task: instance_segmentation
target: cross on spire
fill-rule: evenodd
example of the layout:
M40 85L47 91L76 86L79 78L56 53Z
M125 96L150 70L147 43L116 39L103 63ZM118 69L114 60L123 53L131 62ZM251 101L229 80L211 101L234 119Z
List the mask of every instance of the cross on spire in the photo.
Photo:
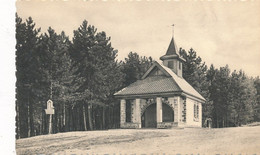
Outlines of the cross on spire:
M172 37L174 37L174 24L170 25L172 26Z

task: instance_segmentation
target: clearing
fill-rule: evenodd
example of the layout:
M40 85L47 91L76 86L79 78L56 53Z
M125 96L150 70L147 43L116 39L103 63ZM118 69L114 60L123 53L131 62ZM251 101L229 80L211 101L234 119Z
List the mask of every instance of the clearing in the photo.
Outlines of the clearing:
M152 154L162 153L169 154L260 154L260 126L254 126L252 127L224 128L220 129L195 128L175 129L116 129L104 131L93 131L60 133L51 135L45 135L16 140L16 148L17 154L55 154L59 155L84 154Z

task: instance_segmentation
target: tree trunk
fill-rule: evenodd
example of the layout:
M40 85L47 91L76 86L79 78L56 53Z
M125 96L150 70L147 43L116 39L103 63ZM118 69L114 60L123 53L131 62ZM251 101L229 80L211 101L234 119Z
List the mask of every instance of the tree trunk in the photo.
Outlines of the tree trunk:
M63 127L63 132L65 132L66 120L66 111L65 107L66 109L65 104L64 102L63 107L63 122L62 129Z
M59 123L60 125L60 118L59 120L60 116L60 112L59 114L60 109L57 109L57 113L55 119L56 117L56 130L53 132L56 133L60 132L60 128Z
M27 137L30 137L31 130L30 125L31 125L30 122L30 108L29 101L29 97L28 95L28 100L27 113L27 125L28 129L27 133L28 131Z
M30 102L30 113L29 111L30 117L29 115L30 119L30 132L31 130L30 136L34 136L34 111L33 113L34 109L34 108L32 104Z
M39 134L42 135L43 133L43 124L44 126L43 121L43 106L41 106L41 118L40 129Z
M83 110L82 108L83 112L83 116L84 126L84 131L87 131L86 116L85 104L83 104Z
M240 114L238 114L237 122L237 126L240 126Z
M218 117L217 115L217 128L219 128L219 124L218 121L219 123Z
M20 115L19 110L20 110L19 107L18 101L16 101L16 119L17 131L16 135L17 134L16 138L19 139L20 139L20 118L19 113Z
M107 128L110 128L111 120L111 109L109 105L108 107L108 118L107 123L108 121L107 125L108 123Z
M81 129L81 122L80 119L81 121L80 117L81 111L80 113L80 108L81 107L77 106L77 131L80 131Z
M75 124L76 126L74 115L74 108L71 108L71 113L70 114L71 118L70 123L70 129L71 131L75 131Z
M114 121L115 123L114 118L114 106L112 106L110 116L111 114L110 125L110 129L112 127L112 128L116 127L113 125L115 125ZM111 125L112 125L112 126L111 126Z
M66 125L68 125L67 129L69 130L67 131L71 131L71 119L72 117L71 112L72 110L69 106L68 110L68 114L69 118L66 120L68 120L68 124Z
M103 113L102 114L102 129L106 129L106 127L105 124L106 126L105 119L106 117L105 116L106 112L105 114L106 107L104 106L102 109Z
M90 104L88 104L88 114L89 124L90 130L93 130L92 117L92 112L91 114L92 108Z
M92 120L93 124L92 122L93 126L93 130L97 129L96 128L96 119L95 112L96 108L93 108L93 105L91 110L92 114Z

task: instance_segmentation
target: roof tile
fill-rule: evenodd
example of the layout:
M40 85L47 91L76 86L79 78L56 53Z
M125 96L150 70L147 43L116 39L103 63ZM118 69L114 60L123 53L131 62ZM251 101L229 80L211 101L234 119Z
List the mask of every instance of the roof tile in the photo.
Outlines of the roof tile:
M141 95L146 94L157 93L176 92L181 91L197 98L205 101L205 98L200 95L184 78L178 76L169 68L157 62L153 62L156 64L151 67L153 67L157 66L167 72L170 76L171 77L163 76L153 76L149 77L149 76L141 80L139 80L131 84L127 87L114 94L115 96L126 95Z

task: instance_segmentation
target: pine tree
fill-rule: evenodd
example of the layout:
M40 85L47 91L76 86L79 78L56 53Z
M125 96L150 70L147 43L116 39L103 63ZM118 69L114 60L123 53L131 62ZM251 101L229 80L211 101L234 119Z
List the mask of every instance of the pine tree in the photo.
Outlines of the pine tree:
M230 122L235 126L241 126L242 124L246 124L252 121L254 113L253 108L255 104L256 100L256 91L254 87L254 83L253 79L249 79L241 69L239 72L234 71L231 76L231 85L229 93L230 93L229 99L230 101L229 107L230 111Z
M84 130L86 130L86 123L85 106L87 106L88 112L87 110L88 125L90 130L97 128L99 129L104 127L105 112L100 109L104 110L114 92L121 87L122 76L115 60L117 53L111 46L110 38L106 37L105 32L101 32L97 33L97 29L93 26L87 24L89 23L85 20L80 27L76 30L74 32L73 42L71 50L71 55L78 68L76 72L78 78L82 78L83 80L80 87L77 91L81 97L78 102L82 103L84 127ZM97 123L102 122L104 123Z
M224 67L220 67L220 69L218 70L216 70L216 74L215 75L214 80L211 84L210 91L210 98L213 102L213 123L215 126L216 127L225 127L227 123L228 107L228 101L230 82L230 77L229 79L230 74L230 70L228 66L227 65Z
M144 56L145 57L140 57L137 53L133 52L130 52L128 55L128 56L122 64L122 71L125 75L124 87L125 86L127 86L136 81L139 80L152 64L153 61L151 57L148 58Z
M39 90L38 86L40 85L41 77L41 71L39 68L40 63L39 62L39 57L36 49L39 42L39 36L40 29L35 28L35 23L30 16L24 23L22 20L16 13L16 38L17 42L16 47L16 68L17 70L16 75L17 79L16 86L17 87L16 91L17 95L16 95L17 125L17 138L28 137L35 135L34 113L36 105L38 100L39 94L38 95Z
M257 95L256 93L256 101L254 107L255 111L254 109L254 121L260 121L260 79L258 75L254 80L254 84L256 91Z

